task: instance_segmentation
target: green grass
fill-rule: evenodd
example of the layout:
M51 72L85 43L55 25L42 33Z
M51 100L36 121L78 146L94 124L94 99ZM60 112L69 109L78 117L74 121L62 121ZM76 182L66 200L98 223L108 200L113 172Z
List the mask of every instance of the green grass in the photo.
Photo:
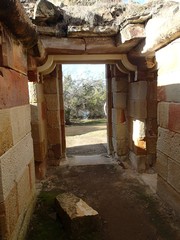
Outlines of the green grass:
M92 125L103 124L107 123L107 119L103 118L104 119L82 119L84 120L78 119L72 119L71 121L71 125L85 126Z
M54 200L56 196L59 193L55 192L43 192L39 195L38 199L35 212L32 218L29 229L28 233L27 240L60 240L58 239L64 240L68 240L68 239L59 221L54 218L54 216L52 219L52 215L55 216L54 205Z

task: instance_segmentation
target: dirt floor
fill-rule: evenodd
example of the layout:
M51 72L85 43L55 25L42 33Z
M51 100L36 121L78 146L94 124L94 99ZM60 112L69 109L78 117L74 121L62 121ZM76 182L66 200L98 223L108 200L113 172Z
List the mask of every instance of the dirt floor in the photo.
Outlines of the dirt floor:
M82 199L99 213L99 228L97 232L85 234L73 239L92 240L176 240L180 239L179 230L177 226L180 226L180 221L173 211L169 207L159 200L158 196L152 192L148 186L144 184L140 180L139 174L135 173L132 169L124 169L114 160L107 156L105 145L106 141L106 128L102 126L92 126L92 130L89 125L87 133L85 128L77 131L77 126L68 128L67 135L68 159L62 163L59 167L52 167L48 169L47 179L37 184L41 188L36 207L29 229L27 240L65 240L69 239L60 222L56 217L56 213L54 207L54 199L59 193L66 192L71 192ZM101 141L93 142L91 137L97 135L97 139L102 136ZM72 139L68 137L74 137L73 145L70 143ZM80 147L81 142L85 148Z

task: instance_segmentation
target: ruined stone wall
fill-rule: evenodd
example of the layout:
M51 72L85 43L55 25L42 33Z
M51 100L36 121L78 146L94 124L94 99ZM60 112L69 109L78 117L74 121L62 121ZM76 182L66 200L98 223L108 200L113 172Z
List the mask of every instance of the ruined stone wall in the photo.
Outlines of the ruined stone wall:
M137 73L136 79L130 82L128 88L128 116L129 148L130 152L129 153L129 158L133 166L137 171L142 172L147 170L155 164L156 158L156 152L157 130L157 123L156 119L157 113L157 107L156 90L157 86L156 77L156 72L142 71L138 70Z
M165 47L156 52L156 57L158 65L158 90L157 94L158 100L158 129L157 152L157 165L156 165L158 174L157 191L161 198L168 202L175 209L180 213L180 204L179 206L180 198L180 80L180 54L179 56L180 48L180 39L177 39Z
M64 111L63 94L62 73L61 65L57 65L57 66L53 72L43 77L43 83L45 100L46 106L47 120L47 124L48 158L48 165L55 165L53 166L59 165L60 161L61 158L65 157L65 132Z
M30 98L31 114L31 122L32 134L34 151L35 169L36 176L39 180L44 178L46 173L47 157L47 128L46 111L45 100L43 88L43 84L40 82L29 82L29 94Z
M4 26L0 22L0 97L0 176L0 239L6 240L13 239L17 239L17 235L21 240L26 231L33 207L35 198L35 182L34 165L33 146L31 134L30 117L30 108L28 94L27 60L27 55L26 51L20 43L6 30Z
M121 159L126 158L128 153L128 142L127 119L127 101L128 79L128 74L123 73L119 70L115 64L108 66L109 70L108 79L109 80L107 92L108 104L108 137L109 153L113 154L116 157L121 157Z

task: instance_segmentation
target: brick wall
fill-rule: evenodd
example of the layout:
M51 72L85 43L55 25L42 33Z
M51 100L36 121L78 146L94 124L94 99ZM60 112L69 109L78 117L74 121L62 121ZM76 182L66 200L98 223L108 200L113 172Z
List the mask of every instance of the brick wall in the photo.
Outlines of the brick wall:
M172 205L172 207L180 213L180 204L179 206L180 198L180 54L179 56L180 48L180 39L178 39L171 43L157 52L156 57L158 65L158 88L157 92L158 102L158 129L157 152L157 162L156 166L158 174L157 193L165 200Z
M31 134L30 117L30 110L28 94L27 61L26 51L18 41L0 24L0 36L1 40L0 45L0 239L16 239L16 236L23 237L26 231L27 225L29 221L35 200L35 182L34 165L33 146Z

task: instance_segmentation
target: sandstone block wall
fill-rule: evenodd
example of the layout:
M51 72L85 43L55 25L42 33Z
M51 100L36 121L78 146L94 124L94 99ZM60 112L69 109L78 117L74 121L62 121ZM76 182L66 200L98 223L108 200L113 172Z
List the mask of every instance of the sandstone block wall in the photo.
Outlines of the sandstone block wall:
M156 73L154 72L143 71L138 69L137 74L137 80L129 82L128 97L128 122L129 144L129 149L130 151L129 158L133 166L137 171L142 172L153 166L156 160L156 152L157 130L157 123L156 119L157 113L156 83L157 85L156 78Z
M158 110L157 114L158 122L158 129L157 152L157 162L156 166L158 174L157 193L175 209L180 213L180 204L179 206L180 198L180 79L180 54L179 56L180 48L180 39L176 40L160 50L156 52L156 57L158 65L158 87L157 91L158 103Z
M59 165L60 161L61 158L65 157L65 130L64 111L63 94L62 73L61 66L58 65L53 72L43 77L43 84L47 116L47 128L48 160L48 164L51 165Z
M127 101L128 79L128 75L121 72L119 70L116 66L117 65L111 65L111 77L112 105L110 106L111 110L112 135L112 145L115 156L120 156L122 157L127 155L128 151L128 142L127 121Z
M19 42L15 40L11 34L0 24L0 97L0 176L0 239L4 239L8 240L13 239L17 239L17 235L21 239L24 237L34 204L35 200L35 182L33 145L31 133L30 118L30 108L28 94L27 61L26 51Z
M47 132L46 107L43 89L43 84L41 83L33 82L29 82L29 94L30 98L31 114L31 120L32 134L34 150L35 170L37 179L41 179L44 178L46 173L47 157Z

